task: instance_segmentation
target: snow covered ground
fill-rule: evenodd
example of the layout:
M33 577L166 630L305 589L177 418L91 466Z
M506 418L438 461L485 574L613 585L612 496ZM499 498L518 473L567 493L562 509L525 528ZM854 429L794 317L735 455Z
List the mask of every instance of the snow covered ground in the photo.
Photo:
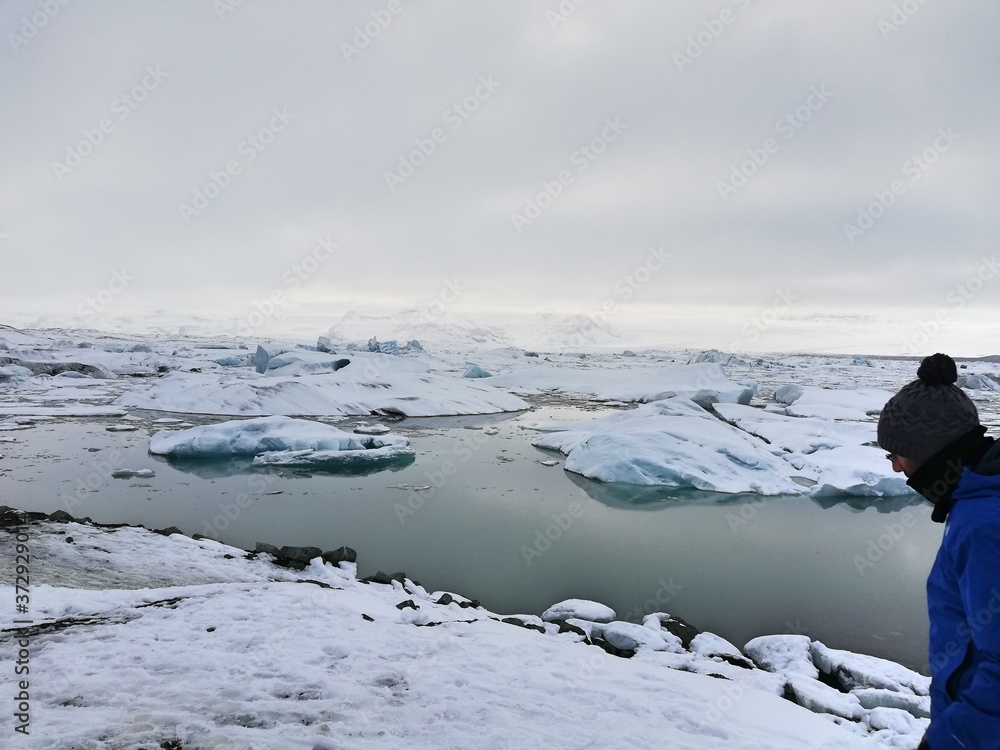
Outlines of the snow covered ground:
M828 648L803 636L776 636L738 648L709 633L688 639L663 612L641 624L592 616L600 607L583 607L564 629L531 613L509 618L470 606L463 596L427 592L411 581L361 584L349 562L294 571L214 542L68 523L31 525L31 627L14 635L11 608L3 609L0 651L11 665L23 639L30 641L32 735L18 737L11 713L0 714L0 732L29 748L266 747L270 748L441 747L914 748L926 722L926 679L893 664ZM422 450L381 425L369 434L348 433L328 424L349 415L384 419L522 411L533 401L577 405L580 419L562 424L532 424L535 445L564 453L566 470L603 481L737 493L888 496L909 492L874 445L876 414L888 396L915 376L914 360L804 356L733 356L720 352L532 352L510 346L451 349L369 351L364 340L332 341L332 351L318 351L311 342L249 340L231 337L109 335L91 331L18 331L0 326L0 437L11 437L53 420L100 420L114 430L144 425L160 431L149 441L152 452L203 457L242 453L264 464L294 465L383 451L394 456ZM998 426L997 363L969 360L961 371L987 426ZM0 598L14 601L12 534L2 530L4 576ZM493 377L462 377L476 366Z
M108 529L72 522L37 521L25 524L8 512L0 536L2 581L12 580L18 529L31 556L30 610L15 627L6 609L0 623L0 660L25 665L21 718L6 710L0 718L6 748L261 748L319 750L342 748L691 748L799 749L804 748L914 748L926 724L928 680L891 662L836 651L796 635L758 638L742 651L716 635L697 632L664 612L647 615L643 625L616 621L610 609L586 600L558 603L542 616L493 614L462 595L428 591L402 574L367 583L358 580L353 562L325 563L319 554L290 568L274 564L284 554L302 556L299 549L250 554L215 542L127 527ZM839 690L819 681L819 669L843 685ZM13 602L14 588L4 583L0 598ZM8 679L5 690L13 702L16 686Z

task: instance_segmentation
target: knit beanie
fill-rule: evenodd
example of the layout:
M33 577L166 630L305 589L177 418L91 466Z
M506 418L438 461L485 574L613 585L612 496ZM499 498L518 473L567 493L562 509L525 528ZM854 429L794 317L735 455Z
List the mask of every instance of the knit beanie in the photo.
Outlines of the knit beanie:
M958 376L954 359L944 354L938 353L923 359L917 371L918 378L905 386L887 402L880 415L877 431L878 445L889 453L924 462L980 424L978 414L974 404L956 383Z

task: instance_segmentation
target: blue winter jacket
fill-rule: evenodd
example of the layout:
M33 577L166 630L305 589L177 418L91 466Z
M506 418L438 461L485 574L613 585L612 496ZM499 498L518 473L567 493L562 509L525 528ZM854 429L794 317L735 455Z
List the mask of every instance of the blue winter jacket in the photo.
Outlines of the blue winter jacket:
M1000 750L1000 461L994 449L972 470L965 470L952 496L956 500L948 517L941 546L927 582L928 609L930 620L931 724L924 739L932 750Z

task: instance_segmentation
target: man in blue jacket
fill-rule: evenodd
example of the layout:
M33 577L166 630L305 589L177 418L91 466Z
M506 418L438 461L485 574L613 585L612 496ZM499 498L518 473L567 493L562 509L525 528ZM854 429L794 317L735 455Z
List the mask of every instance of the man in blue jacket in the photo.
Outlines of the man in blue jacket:
M1000 443L986 436L974 404L957 385L957 369L952 358L937 353L923 360L918 370L918 379L903 387L882 409L878 426L878 444L888 452L894 470L906 473L908 484L933 504L932 520L945 523L944 536L926 586L930 621L931 723L918 750L1000 750Z

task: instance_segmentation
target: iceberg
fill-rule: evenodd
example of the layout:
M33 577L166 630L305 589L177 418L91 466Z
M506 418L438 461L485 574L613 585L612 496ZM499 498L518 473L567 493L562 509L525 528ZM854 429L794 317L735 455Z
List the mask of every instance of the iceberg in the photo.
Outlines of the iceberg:
M558 450L566 455L565 469L603 482L688 488L727 493L752 492L769 495L801 493L804 489L790 478L791 465L771 453L765 444L715 416L689 399L680 396L643 405L628 411L613 414L547 434L533 441L536 447Z
M315 421L278 416L242 420L233 420L181 430L156 432L149 440L149 453L175 458L200 459L226 458L237 456L253 456L255 465L314 466L353 460L382 460L414 454L407 439L398 435L358 435Z

